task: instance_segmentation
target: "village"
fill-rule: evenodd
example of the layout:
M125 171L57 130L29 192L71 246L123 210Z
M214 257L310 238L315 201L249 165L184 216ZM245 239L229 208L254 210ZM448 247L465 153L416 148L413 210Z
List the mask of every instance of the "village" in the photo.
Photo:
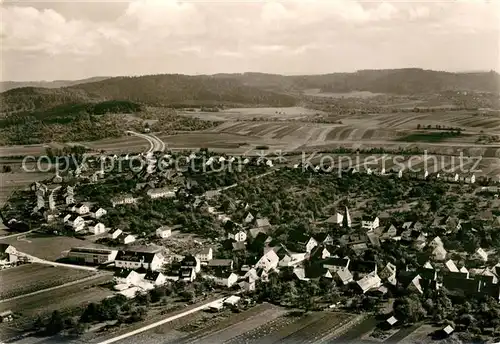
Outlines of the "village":
M113 272L112 292L130 299L170 284L191 284L207 280L219 294L232 295L223 302L214 302L209 308L218 312L228 304L235 305L244 297L309 310L344 309L350 312L374 312L382 305L389 307L381 326L387 333L400 326L427 320L440 324L443 337L472 328L472 324L459 321L460 315L436 306L442 298L457 300L472 298L500 301L500 259L498 242L494 233L500 231L500 214L498 210L498 185L483 183L472 174L444 173L439 171L411 173L403 170L356 166L347 170L341 177L295 164L288 165L264 158L237 158L244 166L239 172L226 173L223 167L215 173L197 173L188 163L195 161L196 166L217 166L236 161L236 157L216 156L202 151L190 153L181 167L170 165L160 169L158 153L139 154L147 163L141 171L109 169L105 172L98 158L86 159L86 163L43 182L34 182L28 190L15 196L1 214L5 225L23 224L54 236L79 237L83 244L70 247L57 262L73 266L79 265ZM403 195L409 191L413 198L422 200L403 211L387 212L388 206L377 209L358 191L363 203L348 195L357 192L343 183L362 189L368 184L390 185ZM467 216L462 213L448 214L426 198L431 194L414 190L434 186L485 199L489 208L480 211L479 205ZM312 194L333 187L347 192L324 196L317 204L294 206L285 203L286 199L263 201L258 194L244 195L250 184L255 188L273 188L272 184L290 185L290 198L300 199L301 190L295 189L292 180ZM16 265L29 263L33 256L17 248L15 244L0 244L3 268L16 269ZM484 317L476 324L479 334L490 336L500 333L499 319ZM329 293L308 292L301 286L318 284ZM127 154L111 158L126 161L133 157ZM434 300L432 306L424 305L424 299ZM466 241L469 237L475 237L474 246ZM442 198L439 202L444 202L445 192L438 191ZM144 216L152 221L136 218L130 216ZM323 201L332 198L332 207ZM303 296L294 289L300 285ZM318 218L316 212L327 215Z

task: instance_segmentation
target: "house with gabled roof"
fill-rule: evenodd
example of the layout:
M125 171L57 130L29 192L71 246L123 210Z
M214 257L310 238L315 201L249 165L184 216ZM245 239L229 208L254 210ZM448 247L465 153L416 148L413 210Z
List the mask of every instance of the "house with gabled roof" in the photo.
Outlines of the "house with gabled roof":
M377 216L373 217L367 216L363 216L361 224L362 228L370 230L373 230L379 227L380 225L380 221L378 217Z
M432 250L431 255L434 260L439 261L445 260L447 255L447 251L441 246L437 246Z
M234 272L228 271L219 270L215 270L210 273L205 275L205 278L211 279L218 285L229 288L236 284L238 279L238 274L237 276Z
M277 267L279 263L279 257L274 250L269 250L259 259L255 265L256 269L261 268L265 271L267 272L273 269L277 268Z
M397 270L395 265L391 263L387 263L385 267L379 272L379 277L384 281L388 282L389 284L396 285L397 283L397 277L396 279Z
M201 250L194 256L198 259L199 259L200 263L206 265L210 261L213 259L213 251L212 247L206 247Z
M80 215L84 215L89 213L90 210L87 204L82 203L78 203L71 208L71 211Z
M381 278L377 275L376 271L375 273L372 273L365 276L361 279L356 282L357 285L361 290L363 294L372 289L374 289L379 288L382 284Z
M151 252L146 252L131 250L127 251L121 250L117 253L115 260L115 267L123 269L133 269L135 270L141 268L154 271L160 269L163 263L163 257L159 253Z
M338 269L334 269L336 270L329 269L330 273L331 274L333 279L338 283L342 285L346 285L353 281L353 276L349 269L347 268L342 268Z
M85 225L85 220L80 216L76 214L68 214L64 219L65 224L70 227L76 232L78 232L84 229Z
M166 283L167 281L167 279L165 275L159 271L148 271L144 277L144 280L156 286L162 285Z
M324 268L334 271L340 270L343 269L349 269L350 259L349 257L340 258L337 256L334 257L329 257L325 259L322 263Z
M101 207L94 205L94 206L90 208L90 212L92 217L96 219L98 219L107 214L107 211Z
M488 253L483 249L482 248L478 248L473 255L473 259L482 260L480 261L487 262L488 260Z
M445 262L445 266L447 270L447 271L452 272L459 272L459 270L455 263L451 259Z

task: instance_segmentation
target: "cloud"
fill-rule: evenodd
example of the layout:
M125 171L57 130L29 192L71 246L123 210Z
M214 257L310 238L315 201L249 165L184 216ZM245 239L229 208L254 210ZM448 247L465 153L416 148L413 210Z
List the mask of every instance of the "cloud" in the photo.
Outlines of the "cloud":
M16 56L22 59L27 52L45 62L44 56L59 56L70 65L73 60L93 71L98 67L104 70L95 74L107 75L105 68L118 68L117 57L130 66L123 71L134 74L138 69L137 61L147 61L149 68L163 72L161 60L170 61L169 68L187 70L186 65L191 62L197 71L204 68L203 62L211 68L217 65L218 58L224 58L225 62L235 59L231 67L267 69L287 66L286 60L298 67L305 60L320 57L325 60L334 58L339 69L352 68L355 60L360 69L373 62L365 59L368 54L376 61L414 61L413 54L431 54L425 61L441 61L444 70L448 61L440 60L439 51L430 52L423 48L426 44L443 52L448 57L451 50L459 55L461 50L480 43L486 49L500 30L500 1L475 1L436 2L432 1L412 2L387 1L367 2L348 0L291 0L256 2L212 1L135 0L128 3L117 3L113 15L106 16L107 12L96 15L96 7L79 16L73 6L64 6L9 4L1 8L2 21L0 27L1 49L10 58ZM458 42L464 34L463 42L447 49L447 41ZM94 66L97 58L100 66ZM376 46L383 47L379 53Z

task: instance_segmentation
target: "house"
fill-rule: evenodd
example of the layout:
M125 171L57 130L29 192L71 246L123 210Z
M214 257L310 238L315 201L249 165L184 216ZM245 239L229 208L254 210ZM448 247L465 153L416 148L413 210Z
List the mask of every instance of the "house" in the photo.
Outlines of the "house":
M79 263L92 264L104 264L109 263L114 261L116 257L118 252L117 250L97 248L77 247L73 247L68 253L67 258L72 261Z
M444 181L452 183L455 183L459 181L459 175L456 173L443 173L442 177Z
M85 222L83 218L81 216L74 214L72 214L68 216L68 215L64 218L64 222L76 232L83 230L85 226Z
M259 228L267 231L267 230L271 228L271 226L270 222L268 218L258 218L256 221L256 225L255 223L256 228Z
M67 195L65 198L65 203L66 205L70 205L75 203L75 200L74 195Z
M246 231L236 228L235 229L229 232L228 235L228 239L232 239L238 242L244 242L247 240L247 236Z
M253 223L254 217L250 212L249 212L246 217L245 217L243 222L247 224L251 223L252 221Z
M278 266L283 267L293 267L298 265L303 262L306 258L306 253L297 253L287 252L287 254L279 261Z
M373 230L379 227L380 224L379 219L378 217L372 218L373 217L363 216L362 221L362 228L370 230Z
M217 285L222 286L229 288L236 284L239 276L232 272L228 272L220 270L216 270L211 274L206 275L206 278L212 279Z
M186 255L181 261L180 263L181 269L192 269L195 273L199 273L201 269L201 264L199 260L195 256L191 255Z
M343 225L343 221L344 217L342 214L338 213L335 214L329 217L326 221L326 223L333 224L337 224L335 225L341 226Z
M181 280L187 282L193 282L196 278L197 274L195 269L193 268L182 268L180 269L179 280Z
M172 232L171 228L168 226L162 226L156 229L156 236L159 238L163 239L167 238L171 236Z
M360 280L359 279L356 283L361 290L363 294L370 290L370 289L374 289L378 288L382 285L380 277L376 273L372 273L367 275Z
M119 229L117 229L111 234L111 238L114 239L118 239L118 237L120 237L122 235L123 231Z
M133 204L135 204L137 200L131 195L123 195L116 197L111 200L112 206L115 207L118 205Z
M114 280L116 284L123 284L132 285L139 284L143 278L144 274L140 274L133 270L126 269L122 269L115 272L113 279Z
M151 252L131 251L126 251L120 250L115 259L115 267L123 269L136 269L143 268L149 270L155 271L161 268L163 262L163 258L159 253Z
M256 268L261 268L266 272L270 271L271 269L275 269L278 265L280 260L278 256L274 250L269 250L260 258L256 264L255 263Z
M429 247L433 248L440 247L444 247L444 245L440 237L438 236L437 236L429 242Z
M332 274L332 278L340 284L342 285L346 285L353 281L353 276L351 272L350 272L348 268L341 268L339 269L334 269L336 270L329 269L330 273Z
M207 247L198 252L195 256L200 262L202 264L206 264L213 259L213 250L211 247Z
M133 235L125 233L122 233L118 238L119 242L125 245L127 245L136 241L136 237Z
M10 310L6 310L8 311L1 312L0 315L0 323L10 322L14 320L14 313Z
M392 316L386 320L386 323L391 327L395 325L398 321L394 316Z
M322 262L324 268L334 271L345 269L348 269L350 263L350 259L347 257L343 258L335 257L330 257L328 258Z
M447 251L441 246L436 246L431 253L431 257L432 256L434 260L439 261L445 260L447 255Z
M315 238L318 244L327 245L333 245L334 239L333 241L333 237L330 234L326 233L319 233Z
M9 244L0 243L0 265L3 264L10 264L15 263L18 261L19 253L15 247Z
M89 213L90 209L89 209L88 205L81 203L74 205L71 209L71 211L76 213L80 215L84 215Z
M310 237L305 246L306 252L309 253L313 250L314 247L318 246L318 243L315 238L311 237Z
M482 260L480 261L487 262L488 260L488 254L484 249L480 248L478 248L474 254L473 257L475 259Z
M383 232L380 238L383 241L391 239L394 240L399 240L401 239L400 235L398 238L398 231L397 227L393 224L391 224L387 229L385 232Z
M256 287L255 280L250 277L244 277L240 282L239 280L238 285L243 291L247 292L251 292L255 291Z
M163 198L172 198L176 196L176 193L177 189L175 188L170 188L166 187L164 188L158 188L150 189L147 191L147 195L152 199Z
M232 271L233 269L234 261L231 259L213 259L208 262L207 267L210 269L225 271Z
M441 331L444 336L448 336L452 334L454 332L454 328L450 325L448 325L441 330Z
M91 216L96 219L98 219L107 214L107 211L101 207L95 206L90 209Z
M167 279L167 277L162 273L158 271L148 271L144 277L144 280L153 284L156 286L162 285L166 283Z
M464 176L463 175L462 181L467 184L474 184L476 181L476 176L474 174L470 173Z
M95 224L88 227L89 232L93 233L94 235L98 235L106 232L107 231L105 225L102 223L99 222Z
M397 270L395 265L391 263L387 263L385 267L380 271L379 276L382 280L387 282L393 285L397 285L397 277L396 279Z

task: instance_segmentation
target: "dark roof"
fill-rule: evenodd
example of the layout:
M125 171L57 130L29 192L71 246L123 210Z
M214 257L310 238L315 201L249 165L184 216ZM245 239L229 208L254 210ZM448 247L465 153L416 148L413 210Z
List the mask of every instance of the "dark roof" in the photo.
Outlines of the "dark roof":
M117 271L116 271L114 275L115 277L124 278L128 277L129 275L133 270L127 269L122 269Z
M186 255L182 261L181 262L181 266L188 266L193 267L197 265L197 261L195 257L192 255Z
M323 265L336 266L340 267L344 267L348 265L349 261L349 260L345 258L331 257L329 258L328 258L323 261Z
M376 267L376 262L372 261L356 260L352 261L349 266L349 269L354 272L365 273L369 273L374 271Z
M135 262L139 262L143 261L145 263L151 263L155 257L156 253L151 252L129 251L119 251L117 255L115 260L128 261Z
M230 271L219 269L215 269L212 274L216 277L219 278L227 278L233 273Z
M87 253L96 255L100 254L104 255L108 255L112 253L112 250L108 249L95 248L77 247L73 247L75 248L71 248L70 252L79 253Z
M315 240L321 243L325 241L326 239L330 239L331 241L332 237L329 233L320 233L314 236Z
M145 280L156 281L156 280L160 274L160 272L158 271L148 271L145 276L144 278Z
M10 244L0 243L0 253L4 253L8 248L10 246L12 246Z
M179 273L182 278L191 277L194 271L192 268L182 268Z

